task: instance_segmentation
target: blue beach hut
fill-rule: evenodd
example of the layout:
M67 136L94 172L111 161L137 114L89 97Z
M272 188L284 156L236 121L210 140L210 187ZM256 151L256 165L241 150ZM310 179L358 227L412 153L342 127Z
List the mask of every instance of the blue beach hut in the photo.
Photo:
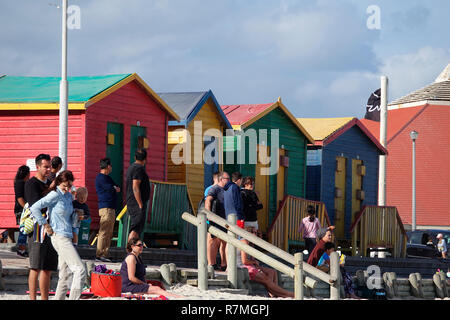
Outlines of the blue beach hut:
M378 183L379 155L386 155L387 151L362 123L358 118L296 118L300 123L313 138L315 143L307 145L307 158L306 199L324 202L331 222L336 227L335 234L337 241L350 240L349 229L355 217L364 205L377 205Z

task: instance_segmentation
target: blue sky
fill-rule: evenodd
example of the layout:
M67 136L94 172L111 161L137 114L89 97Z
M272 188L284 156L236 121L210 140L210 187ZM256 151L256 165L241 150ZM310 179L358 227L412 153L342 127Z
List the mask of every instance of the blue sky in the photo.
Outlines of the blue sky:
M81 12L81 29L69 30L68 63L68 76L112 74L137 72L156 92L204 91L211 88L220 104L241 104L274 102L280 95L283 102L296 117L364 117L366 102L371 92L378 88L381 74L389 77L389 101L432 83L444 67L450 63L450 35L448 26L449 0L385 0L245 0L69 0L69 4L79 5ZM61 11L56 6L61 0L0 0L0 75L60 76L61 58ZM371 4L380 8L380 30L367 29L367 21L370 16L366 11Z

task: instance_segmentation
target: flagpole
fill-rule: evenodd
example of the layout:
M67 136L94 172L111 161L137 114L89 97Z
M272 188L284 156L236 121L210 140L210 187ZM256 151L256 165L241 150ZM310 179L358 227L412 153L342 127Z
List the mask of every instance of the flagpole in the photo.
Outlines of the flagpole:
M386 138L387 136L387 100L388 80L386 76L381 76L381 88L380 111L380 142L383 147L387 148ZM378 201L378 206L386 206L386 155L379 155L379 178Z

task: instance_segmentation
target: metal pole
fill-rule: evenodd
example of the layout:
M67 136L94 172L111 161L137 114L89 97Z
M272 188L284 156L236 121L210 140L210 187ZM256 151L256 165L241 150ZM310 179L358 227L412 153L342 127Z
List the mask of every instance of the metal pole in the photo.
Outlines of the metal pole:
M68 126L68 93L67 70L67 0L62 0L62 65L60 86L59 127L59 155L61 158L63 163L61 171L67 169L67 144L68 134L67 130Z
M237 289L237 253L237 249L231 243L227 243L227 278L229 282L230 282L234 289ZM230 225L236 225L237 219L237 215L235 214L229 214L227 219ZM228 235L230 235L230 237L236 238L236 236L232 231L228 230Z
M415 139L413 139L412 142L412 231L416 230L416 170L415 149Z
M387 126L387 98L388 80L386 76L383 76L380 78L381 82L381 86L380 109L380 142L383 147L386 148ZM386 206L386 155L379 155L379 180L378 203L379 206Z
M294 287L295 299L298 300L303 300L304 298L303 273L303 254L301 253L298 253L294 254L295 263L294 272L295 274L294 279L294 283L295 289Z
M207 260L207 230L206 215L200 210L197 215L197 222L198 220L197 228L197 232L198 232L197 236L198 258L198 288L201 290L208 290L208 283Z

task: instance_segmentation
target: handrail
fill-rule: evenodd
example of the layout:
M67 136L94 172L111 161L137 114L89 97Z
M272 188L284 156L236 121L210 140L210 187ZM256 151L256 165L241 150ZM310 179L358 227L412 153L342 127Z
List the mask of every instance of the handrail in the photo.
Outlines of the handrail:
M250 233L239 227L234 225L230 225L226 220L205 209L201 209L206 215L208 219L214 222L232 232L238 235L273 254L291 264L295 264L294 256L274 245ZM336 281L336 279L332 279L330 275L304 262L304 271L313 275L325 282L332 283Z
M315 208L317 213L316 215L323 227L329 226L331 225L324 202L306 199L290 195L286 195L278 208L277 213L270 226L267 233L270 242L275 245L286 251L288 250L290 240L301 241L301 235L298 231L298 227L301 220L308 215L306 210L308 205L313 205Z
M126 204L116 218L116 221L120 221L127 211L127 206Z
M186 212L182 214L182 219L198 227L198 239L199 245L198 260L199 288L201 282L203 288L207 289L206 279L200 279L206 277L205 266L206 268L206 218L227 229L231 235L224 232L213 226L208 227L208 231L220 239L227 242L232 248L236 247L264 262L270 266L294 278L295 286L295 299L303 299L303 279L307 283L314 283L314 280L307 281L303 276L303 271L312 275L330 284L330 295L331 299L339 299L340 278L339 275L339 258L337 253L333 251L330 263L330 275L302 261L302 253L296 253L294 257L288 253L233 224L205 209L201 209L196 218L191 214ZM266 250L272 254L294 265L294 269L271 257L258 250L243 243L234 237L235 234L245 239ZM229 274L234 274L237 266L228 265ZM233 251L228 249L229 254Z
M349 230L352 236L352 243L353 255L357 254L356 250L359 242L359 255L366 256L368 247L392 247L392 257L406 257L406 248L407 236L402 222L396 207L390 206L383 206L367 205L359 212Z

